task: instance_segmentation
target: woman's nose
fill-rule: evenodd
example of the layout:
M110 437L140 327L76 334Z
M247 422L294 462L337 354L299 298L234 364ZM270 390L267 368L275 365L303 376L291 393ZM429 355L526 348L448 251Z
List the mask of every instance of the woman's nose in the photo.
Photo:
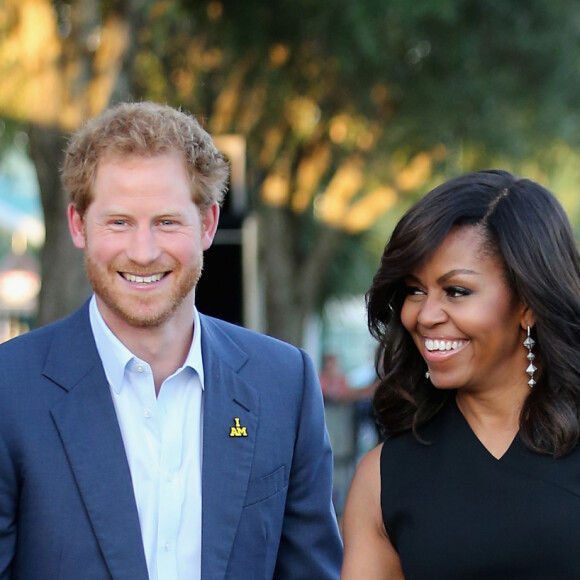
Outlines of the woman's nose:
M429 293L425 298L420 307L417 318L418 323L426 327L431 327L435 325L446 321L448 317L447 313L445 310L440 297Z

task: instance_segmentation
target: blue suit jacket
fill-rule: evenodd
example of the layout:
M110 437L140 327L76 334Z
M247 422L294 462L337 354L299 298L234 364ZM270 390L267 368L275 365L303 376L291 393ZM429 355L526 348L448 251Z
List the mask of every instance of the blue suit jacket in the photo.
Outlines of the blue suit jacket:
M0 346L0 578L85 580L111 578L127 580L147 579L147 571L129 468L106 377L96 349L86 306L69 317ZM324 423L321 393L312 364L303 351L277 341L202 315L202 352L205 372L202 491L202 578L209 580L234 579L336 579L339 575L342 548L331 503L332 458ZM248 436L230 437L235 417Z

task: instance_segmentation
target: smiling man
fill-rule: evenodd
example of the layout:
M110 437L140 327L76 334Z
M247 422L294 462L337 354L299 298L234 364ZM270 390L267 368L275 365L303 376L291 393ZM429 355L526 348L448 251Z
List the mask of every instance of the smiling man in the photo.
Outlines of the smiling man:
M84 252L86 271L95 294L84 307L65 319L0 346L0 410L0 578L129 579L338 579L343 551L331 502L332 459L324 422L321 392L312 363L302 350L201 314L195 309L195 288L202 271L203 253L213 242L228 175L227 162L193 116L153 103L125 103L110 109L81 128L70 140L63 169L63 184L70 197L68 216L73 243Z

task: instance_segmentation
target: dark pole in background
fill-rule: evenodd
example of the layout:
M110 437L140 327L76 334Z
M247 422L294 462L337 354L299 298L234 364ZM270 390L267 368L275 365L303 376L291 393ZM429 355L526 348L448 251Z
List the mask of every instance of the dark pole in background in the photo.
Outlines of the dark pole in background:
M214 137L215 145L229 158L231 171L229 189L220 213L219 227L212 245L204 254L204 270L196 291L196 303L200 312L237 324L260 330L257 312L259 299L257 276L256 233L254 218L248 215L247 193L245 179L245 137L238 135L226 135Z

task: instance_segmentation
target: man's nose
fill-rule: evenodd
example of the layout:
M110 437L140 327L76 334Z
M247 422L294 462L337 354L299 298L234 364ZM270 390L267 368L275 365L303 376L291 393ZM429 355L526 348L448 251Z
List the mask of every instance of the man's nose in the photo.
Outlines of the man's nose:
M130 239L128 247L126 251L128 258L137 264L146 265L155 261L161 255L161 249L155 235L151 228L147 225L137 227Z

